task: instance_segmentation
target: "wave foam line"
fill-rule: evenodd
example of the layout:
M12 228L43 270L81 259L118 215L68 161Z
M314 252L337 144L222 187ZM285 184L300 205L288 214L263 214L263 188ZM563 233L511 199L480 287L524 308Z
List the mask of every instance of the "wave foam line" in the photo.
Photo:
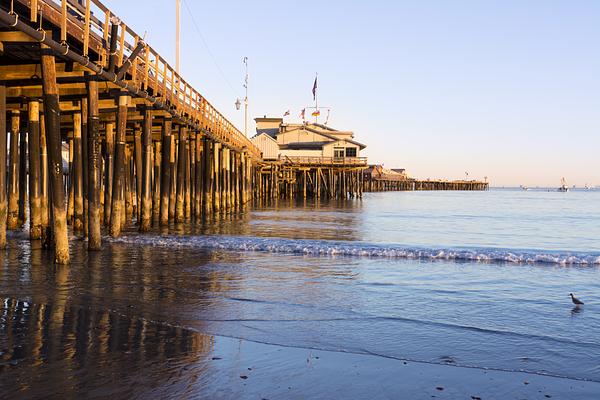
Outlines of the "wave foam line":
M188 247L216 250L247 251L291 254L317 256L344 256L378 258L396 258L400 259L469 261L495 263L578 265L592 266L600 265L600 252L574 252L539 250L504 249L490 248L422 248L415 246L409 246L336 241L251 237L241 236L229 236L207 235L205 236L124 236L120 238L109 240L115 243L137 244L175 248Z

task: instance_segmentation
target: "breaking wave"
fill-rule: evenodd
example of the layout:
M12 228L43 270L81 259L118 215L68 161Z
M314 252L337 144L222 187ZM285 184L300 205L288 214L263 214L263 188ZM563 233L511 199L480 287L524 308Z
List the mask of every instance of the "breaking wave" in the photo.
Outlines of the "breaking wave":
M354 257L428 260L432 261L437 260L469 261L493 263L545 264L595 266L600 264L600 252L578 252L520 249L481 248L428 248L389 244L379 244L360 242L270 238L239 236L220 236L216 235L196 236L141 236L135 235L109 240L114 243L121 243L179 248L197 248L213 250L247 251L277 253L314 256L347 256Z

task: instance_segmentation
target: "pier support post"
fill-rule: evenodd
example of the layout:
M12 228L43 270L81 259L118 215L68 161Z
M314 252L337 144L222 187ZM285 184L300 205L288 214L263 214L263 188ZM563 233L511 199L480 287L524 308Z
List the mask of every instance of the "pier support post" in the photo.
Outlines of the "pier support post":
M6 170L7 130L6 117L7 113L6 104L6 88L4 85L0 85L0 249L4 249L6 246L7 211L6 184Z
M113 173L112 202L110 222L110 232L111 236L116 237L120 236L124 210L124 192L125 168L126 157L125 156L126 145L125 141L127 117L127 113L128 97L125 91L121 91L118 96L118 107L116 125L114 166Z
M176 200L176 207L175 222L183 222L185 218L184 200L185 198L185 178L186 156L186 150L187 128L181 125L179 132L178 154L177 165L177 177Z
M101 245L100 196L101 182L100 155L100 142L99 125L100 121L98 97L98 82L92 79L87 79L88 105L88 149L87 153L88 157L88 238L88 250L101 250Z
M176 138L174 134L171 135L170 156L170 178L169 201L169 219L174 221L176 210L176 200L177 178L177 143ZM182 129L179 125L177 129Z
M194 192L195 198L195 216L197 220L201 219L203 207L203 143L203 139L201 134L198 132L196 133L195 148L195 183L194 181L195 188Z
M42 239L44 247L49 247L50 245L49 240L51 236L49 231L50 227L49 202L49 190L48 186L49 178L48 163L47 130L46 131L45 116L40 116L40 164L41 162L40 171L40 184L41 206Z
M191 202L192 176L192 172L191 167L193 159L192 144L192 138L194 133L186 132L185 151L185 167L184 204L184 214L185 220L189 220L191 216Z
M152 162L152 113L148 108L144 112L144 119L142 135L142 170L135 173L142 173L141 202L141 215L140 232L146 232L150 230L152 218L152 201L151 184Z
M13 111L11 115L10 154L9 167L9 171L8 206L8 218L7 223L8 229L12 230L17 229L19 224L18 220L19 212L19 137L20 111Z
M204 164L203 173L203 201L204 215L209 216L212 211L212 204L213 194L212 190L213 182L213 173L212 171L214 163L213 158L214 154L210 139L205 137L203 140L203 153L204 157L203 160Z
M141 211L143 176L142 146L142 130L136 123L136 127L134 131L133 158L134 163L133 168L133 178L130 182L130 190L133 191L133 183L135 182L135 212L138 224L141 225Z
M26 207L27 185L27 137L26 130L22 125L19 130L19 186L18 217L19 225L24 225L26 218ZM23 125L25 116L21 119L20 124Z
M37 99L29 100L28 108L29 126L28 148L29 162L29 199L30 221L30 240L40 240L42 235L41 206L40 179L40 120L39 103Z
M213 189L214 193L213 198L213 208L215 212L219 212L220 210L221 195L220 194L220 166L222 158L222 154L220 144L214 141L213 146L214 158L213 156L214 164L214 176Z
M105 148L104 171L104 222L105 226L110 226L111 214L111 208L113 192L114 155L115 148L114 143L114 123L106 123L105 130Z
M75 113L73 117L73 186L74 196L73 231L81 231L83 228L83 215L84 211L83 198L83 158L82 149L81 130L82 118L80 113Z
M55 251L55 262L62 265L70 263L65 203L65 191L63 183L63 170L61 148L59 95L56 79L55 59L48 46L42 46L42 53L41 57L45 123L47 130L48 157L50 177L50 192L52 196L52 211L53 235Z
M152 219L153 223L158 218L160 209L161 181L161 170L162 150L162 146L161 141L152 142L154 146L153 153L153 175L152 180L153 184L152 191Z
M81 144L82 166L83 198L83 212L82 216L83 224L83 236L88 237L88 229L89 221L88 217L89 203L89 199L88 195L89 191L88 187L89 187L88 173L89 167L88 162L89 158L88 151L88 120L89 116L88 111L88 98L82 98L81 103Z
M172 142L171 133L171 118L165 118L163 122L162 131L162 150L161 163L160 206L160 226L167 226L169 223L169 202L171 182L171 146Z

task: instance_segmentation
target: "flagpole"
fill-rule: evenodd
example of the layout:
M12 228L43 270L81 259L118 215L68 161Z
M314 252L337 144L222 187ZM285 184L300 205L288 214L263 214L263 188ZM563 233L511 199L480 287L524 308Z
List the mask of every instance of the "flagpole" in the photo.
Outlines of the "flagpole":
M318 73L316 73L315 83L317 84L315 90L315 110L317 114L316 116L315 114L315 123L318 124L318 82Z

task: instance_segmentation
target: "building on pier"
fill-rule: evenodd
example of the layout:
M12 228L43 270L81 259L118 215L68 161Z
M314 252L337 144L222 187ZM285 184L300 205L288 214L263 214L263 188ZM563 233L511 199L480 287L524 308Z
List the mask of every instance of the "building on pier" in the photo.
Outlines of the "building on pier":
M324 125L315 123L304 123L300 124L284 123L282 118L272 118L264 117L255 119L257 126L257 134L252 138L252 142L262 151L264 159L271 160L276 159L284 161L289 160L293 161L310 159L318 163L320 159L324 164L338 163L345 164L349 162L355 163L360 159L366 163L366 159L360 157L360 153L367 146L354 140L354 133L350 131L340 131ZM275 157L275 150L278 155Z

